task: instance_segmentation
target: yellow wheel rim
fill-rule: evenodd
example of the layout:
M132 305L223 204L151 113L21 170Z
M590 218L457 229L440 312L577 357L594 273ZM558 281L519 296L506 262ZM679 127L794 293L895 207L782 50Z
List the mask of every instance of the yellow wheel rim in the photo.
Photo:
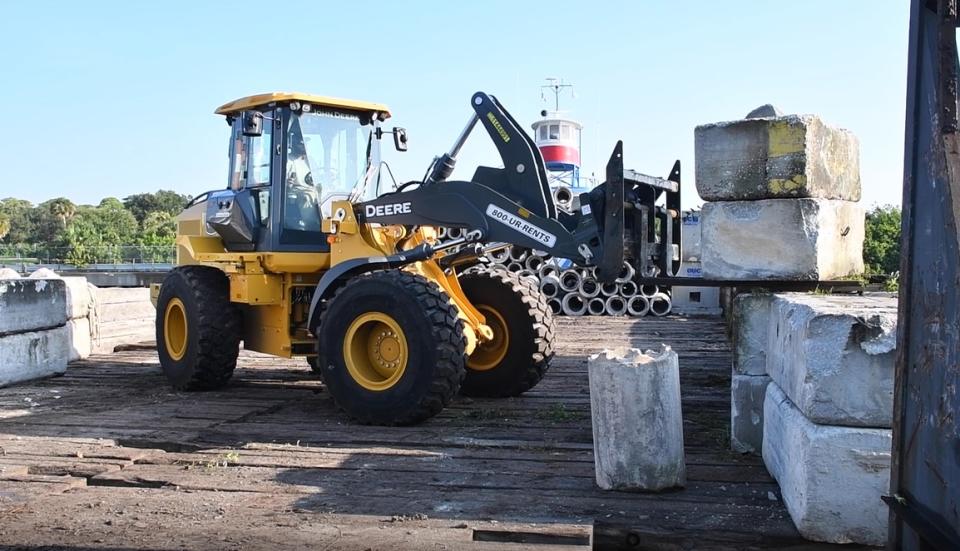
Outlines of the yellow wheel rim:
M467 368L478 371L486 371L496 368L503 360L507 353L510 340L508 326L503 316L494 308L484 305L476 305L476 308L486 317L486 324L493 330L493 339L485 342L479 343L474 351L467 360Z
M408 347L404 332L393 318L380 312L369 312L358 317L349 325L344 338L343 353L347 369L354 381L367 390L380 391L389 389L401 379L408 363Z
M178 361L182 359L186 352L188 336L188 324L184 306L182 302L179 298L172 298L167 304L164 314L164 343L167 353L173 360Z

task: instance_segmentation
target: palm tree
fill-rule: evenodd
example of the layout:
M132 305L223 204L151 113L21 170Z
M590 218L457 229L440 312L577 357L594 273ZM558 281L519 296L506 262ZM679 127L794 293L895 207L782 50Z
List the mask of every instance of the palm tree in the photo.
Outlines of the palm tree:
M51 211L61 222L63 228L66 228L67 221L74 216L77 207L68 199L62 197L51 200L49 204Z

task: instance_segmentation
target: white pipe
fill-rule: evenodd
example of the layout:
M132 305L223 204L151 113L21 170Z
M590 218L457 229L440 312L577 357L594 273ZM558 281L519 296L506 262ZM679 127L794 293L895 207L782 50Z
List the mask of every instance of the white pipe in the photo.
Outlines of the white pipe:
M658 286L654 285L644 285L639 288L639 294L649 299L656 295L659 291Z
M650 304L650 310L652 314L658 317L662 317L668 315L672 309L672 301L669 295L662 293L658 293L649 300Z
M573 194L569 187L561 185L554 189L553 196L555 203L559 206L565 207L569 206L573 199Z
M500 264L506 264L509 260L509 249L505 248L486 253L488 257L494 262Z
M578 288L579 293L586 298L590 298L597 297L601 291L600 286L596 280L591 278L583 278Z
M638 288L635 282L631 281L627 281L619 284L619 295L623 297L628 298L634 296L638 293Z
M622 283L630 281L634 278L635 274L635 269L628 262L624 261L619 275L615 282Z
M557 297L560 293L561 288L560 285L560 280L554 276L548 276L541 279L539 285L541 292L549 298Z
M590 315L604 315L606 308L606 304L603 298L595 297L590 299L587 305L587 310Z
M556 277L559 281L560 270L557 266L547 262L545 262L538 271L538 274L542 280L548 277Z
M540 267L544 265L544 260L542 256L529 255L525 260L525 267L533 272L539 272Z
M627 299L627 311L630 316L641 317L646 315L649 313L650 307L648 299L641 295L636 295Z
M605 311L607 315L616 316L621 316L625 314L627 310L627 302L623 297L617 296L609 296L605 302Z
M532 281L535 285L539 285L539 280L535 272L525 269L523 269L516 273L522 278L528 279Z
M579 273L574 270L566 270L561 273L559 278L562 291L571 292L576 291L579 287L582 279Z
M511 260L517 262L522 262L527 258L527 253L523 249L516 247L511 247L509 250L509 255Z
M524 268L522 264L517 262L511 262L505 266L507 266L508 271L516 273L518 273L525 269Z
M600 293L606 297L610 297L618 294L619 289L619 285L615 283L605 283L600 285Z
M556 297L547 299L547 303L551 310L555 314L561 314L563 310L562 309L562 301Z
M561 310L565 315L576 316L581 316L585 314L587 309L586 301L576 293L570 293L565 295L561 302Z

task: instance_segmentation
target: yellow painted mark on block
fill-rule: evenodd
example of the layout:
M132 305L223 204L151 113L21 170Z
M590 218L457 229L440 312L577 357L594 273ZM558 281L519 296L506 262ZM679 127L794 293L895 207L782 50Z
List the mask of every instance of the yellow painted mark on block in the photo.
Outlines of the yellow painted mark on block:
M771 122L768 128L768 158L783 156L804 152L805 148L806 134L806 127L802 124L791 124L785 121L780 121L776 120Z
M788 194L793 193L807 185L806 176L798 174L789 179L770 179L768 183L768 189L773 193L778 195L783 194Z

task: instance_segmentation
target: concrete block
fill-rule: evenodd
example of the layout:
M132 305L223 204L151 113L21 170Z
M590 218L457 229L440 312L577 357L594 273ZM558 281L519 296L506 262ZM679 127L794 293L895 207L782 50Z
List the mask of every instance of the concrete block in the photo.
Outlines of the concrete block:
M63 326L51 329L0 336L0 387L19 382L63 374L67 367L70 337L68 327Z
M814 422L833 425L879 427L888 428L892 422L897 313L897 299L889 295L867 295L863 296L786 293L777 295L771 306L771 324L769 332L767 366L768 373L799 409Z
M33 280L22 278L0 280L0 335L8 333L18 333L61 326L66 322L66 295L64 282L56 279L48 280Z
M820 199L771 199L759 201L705 203L702 212L702 261L703 277L736 280L776 279L781 280L830 280L863 273L864 268L862 254L864 235L864 211L857 203Z
M731 448L735 451L742 453L760 453L763 436L763 411L766 389L771 380L769 376L763 375L744 375L733 373L731 384Z
M94 300L96 304L110 304L135 303L150 302L150 292L149 288L120 288L96 287L94 290Z
M735 201L783 198L816 198L860 201L859 142L851 132L827 125L814 115L789 115L782 117L759 118L702 125L695 128L695 180L698 193L704 201Z
M762 454L765 465L780 486L783 500L798 530L806 538L823 542L881 545L886 541L888 510L880 497L888 492L891 451L891 431L887 429L856 428L819 425L808 420L775 383L768 386L764 407L764 428Z
M19 273L11 268L7 267L2 267L0 270L0 280L7 279L18 279L21 277Z
M90 356L92 349L92 343L90 322L88 318L75 318L67 321L66 326L70 337L69 344L69 353L68 360L73 361L81 359L85 359Z
M732 303L732 311L733 369L735 374L752 375L766 375L766 359L768 343L768 333L770 325L770 306L774 299L774 295L769 293L737 294Z
M659 352L648 351L644 354L635 349L602 352L587 359L593 428L593 436L597 485L604 489L629 490L658 490L685 485L685 471L678 359L676 353L664 345Z
M93 298L93 286L89 284L85 277L70 276L60 278L65 282L66 288L66 299L67 315L68 319L84 318L88 316Z
M672 311L680 314L696 316L718 316L722 314L719 302L720 289L715 287L681 286L673 286L671 289Z

